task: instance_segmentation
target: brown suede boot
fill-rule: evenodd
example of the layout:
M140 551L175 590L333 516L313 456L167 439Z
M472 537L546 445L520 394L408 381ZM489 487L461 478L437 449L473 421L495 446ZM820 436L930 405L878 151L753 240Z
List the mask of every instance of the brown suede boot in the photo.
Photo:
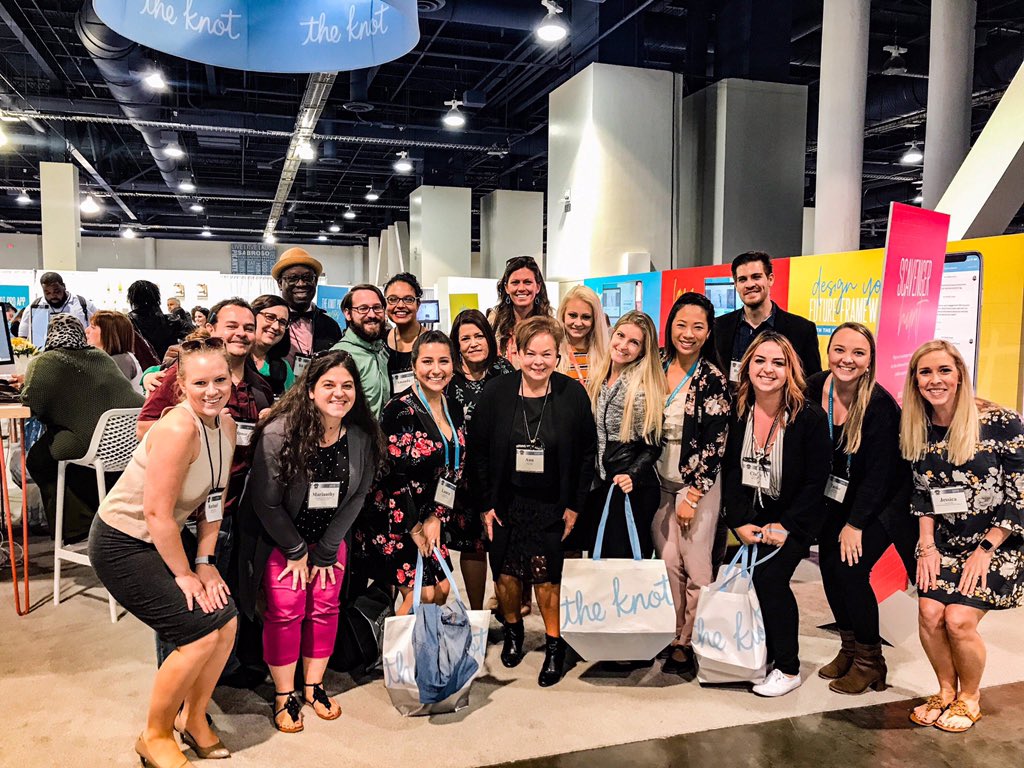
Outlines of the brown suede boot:
M853 665L847 674L829 684L829 689L838 693L853 695L863 694L869 687L876 691L884 691L887 687L886 683L887 669L880 643L871 645L856 643L855 648Z
M841 648L835 659L817 671L820 678L834 680L840 678L849 672L854 660L854 652L855 640L853 631L839 630L841 641Z

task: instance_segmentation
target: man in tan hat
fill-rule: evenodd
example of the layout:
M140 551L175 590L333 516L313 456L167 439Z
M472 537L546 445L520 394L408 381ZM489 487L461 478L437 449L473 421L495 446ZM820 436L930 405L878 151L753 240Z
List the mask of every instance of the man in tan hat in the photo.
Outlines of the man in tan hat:
M272 277L277 281L281 296L288 305L290 312L289 326L282 340L270 350L268 357L287 360L298 378L308 364L313 353L330 348L339 341L342 335L340 327L336 321L314 304L317 283L323 272L322 264L302 248L292 247L283 252L271 271Z

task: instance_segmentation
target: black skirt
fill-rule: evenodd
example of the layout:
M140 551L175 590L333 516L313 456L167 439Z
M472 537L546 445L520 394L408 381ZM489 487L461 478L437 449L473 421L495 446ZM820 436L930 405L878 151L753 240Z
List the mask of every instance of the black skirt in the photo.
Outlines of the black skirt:
M513 494L509 504L503 513L499 512L502 524L493 524L493 538L489 547L490 561L493 578L496 582L502 574L536 584L560 584L564 559L562 536L564 532L563 508L556 503L539 500L525 492L513 489Z
M130 536L108 525L98 516L93 519L89 540L89 559L105 588L127 611L156 631L160 638L179 647L190 644L223 627L238 615L234 601L229 597L227 606L207 614L195 603L193 611L188 610L185 596L176 584L174 577L155 546Z

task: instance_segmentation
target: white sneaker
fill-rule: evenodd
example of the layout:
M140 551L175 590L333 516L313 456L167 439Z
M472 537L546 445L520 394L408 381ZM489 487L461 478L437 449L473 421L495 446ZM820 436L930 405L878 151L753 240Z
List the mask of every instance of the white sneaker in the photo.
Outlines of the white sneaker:
M795 676L790 676L785 674L776 668L768 676L764 683L753 686L753 692L758 695L768 697L777 697L787 694L792 691L801 686L802 680L799 674Z

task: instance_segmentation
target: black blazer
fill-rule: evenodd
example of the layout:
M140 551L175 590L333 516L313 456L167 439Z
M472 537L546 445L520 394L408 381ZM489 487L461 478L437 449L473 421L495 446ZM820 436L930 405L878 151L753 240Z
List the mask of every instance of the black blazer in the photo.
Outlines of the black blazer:
M313 323L313 346L311 353L317 352L329 349L341 339L342 331L338 323L321 309L314 304L310 307ZM291 350L290 331L286 330L282 339L268 351L268 358L279 359L286 357ZM300 315L290 309L290 316L293 320Z
M754 489L742 484L741 457L747 416L741 418L735 415L731 418L723 465L723 513L730 528L736 528L749 523L761 525L779 521L791 535L806 545L814 543L824 522L824 491L831 468L832 445L829 435L826 413L816 404L808 399L804 408L791 419L785 430L783 450L783 472L779 498L774 500L763 494L764 507L756 506Z
M774 330L791 342L801 362L805 378L822 370L816 325L806 318L787 312L775 305ZM744 309L741 308L715 319L716 347L727 377L731 366L733 343Z
M849 485L841 509L842 524L848 523L861 530L880 517L885 528L891 532L894 525L903 525L912 520L909 509L912 480L911 466L902 456L899 445L899 434L901 411L895 399L877 382L872 393L864 419L860 450L851 457ZM807 380L807 397L817 403L821 403L828 372L819 372ZM840 506L830 502L829 507Z
M518 371L491 379L486 385L470 420L467 441L467 470L472 498L479 499L479 508L484 511L491 509L504 510L510 499L510 481L512 468L509 463L512 424L516 411L522 374ZM551 376L551 390L547 413L557 421L557 433L565 439L565 446L559 445L559 506L581 514L595 474L597 444L596 427L586 391L578 382L556 371Z

